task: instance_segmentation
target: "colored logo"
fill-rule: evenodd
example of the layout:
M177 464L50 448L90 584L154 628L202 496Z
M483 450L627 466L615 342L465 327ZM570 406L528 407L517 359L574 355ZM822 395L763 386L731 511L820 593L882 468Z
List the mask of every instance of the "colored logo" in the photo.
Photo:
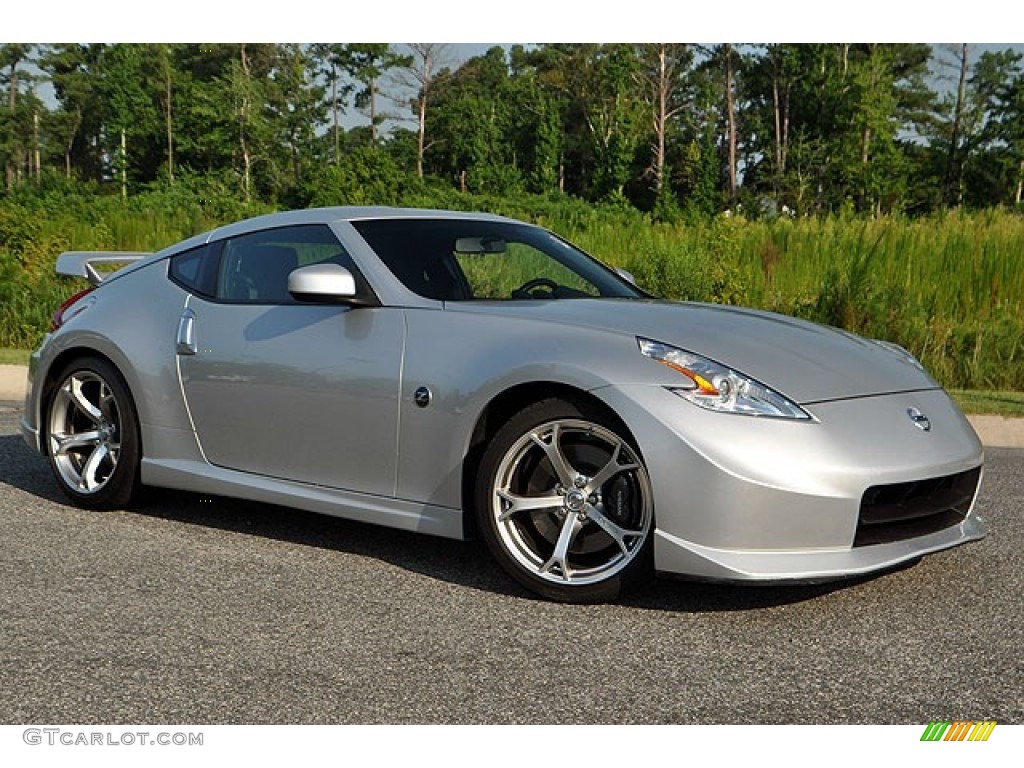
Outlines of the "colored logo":
M928 725L921 737L920 741L987 741L996 725L996 721L932 721Z

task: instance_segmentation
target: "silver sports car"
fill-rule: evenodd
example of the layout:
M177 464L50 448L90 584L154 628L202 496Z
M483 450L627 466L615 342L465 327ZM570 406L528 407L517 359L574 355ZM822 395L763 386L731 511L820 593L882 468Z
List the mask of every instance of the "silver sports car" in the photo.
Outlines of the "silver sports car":
M723 306L660 302L548 230L498 216L387 208L332 208L274 214L227 226L151 254L62 253L57 271L89 278L94 285L57 309L51 331L33 356L22 431L28 443L47 458L63 493L87 508L127 506L140 484L244 498L454 538L480 536L504 570L524 586L557 601L613 599L623 587L656 571L704 579L750 582L822 581L872 572L983 536L983 524L973 509L984 463L981 443L957 407L909 353L897 346L765 312ZM101 270L104 262L131 263L113 273Z

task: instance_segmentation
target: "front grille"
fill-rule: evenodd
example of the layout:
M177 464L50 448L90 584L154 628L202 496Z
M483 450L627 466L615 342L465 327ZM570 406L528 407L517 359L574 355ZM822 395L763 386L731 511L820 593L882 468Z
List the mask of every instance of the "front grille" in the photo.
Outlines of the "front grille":
M960 524L968 513L980 479L981 467L957 474L903 483L870 487L863 495L854 547L899 541L929 534Z

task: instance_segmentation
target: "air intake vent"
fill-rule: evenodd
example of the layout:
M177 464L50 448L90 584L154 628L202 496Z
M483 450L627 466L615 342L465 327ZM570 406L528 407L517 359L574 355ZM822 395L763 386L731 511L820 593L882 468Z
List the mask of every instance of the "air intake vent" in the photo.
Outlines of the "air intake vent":
M960 524L969 512L981 475L981 467L957 474L904 483L871 487L863 494L857 531L854 547L886 543L922 536Z

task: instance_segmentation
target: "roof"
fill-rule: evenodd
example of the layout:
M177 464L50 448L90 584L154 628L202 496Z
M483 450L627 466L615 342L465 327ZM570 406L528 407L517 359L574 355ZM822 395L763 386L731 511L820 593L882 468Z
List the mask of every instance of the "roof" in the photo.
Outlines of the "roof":
M277 212L245 220L216 229L210 233L208 239L212 240L266 228L304 224L373 219L432 218L444 218L478 220L484 219L508 222L512 219L482 212L464 212L435 209L409 208L378 206L338 206Z
M276 212L235 222L175 243L120 270L109 277L119 277L179 252L216 240L263 229L304 224L329 224L334 222L376 219L441 218L471 220L489 220L499 222L513 222L517 220L482 212L465 212L437 209L409 208L382 206L336 206Z

